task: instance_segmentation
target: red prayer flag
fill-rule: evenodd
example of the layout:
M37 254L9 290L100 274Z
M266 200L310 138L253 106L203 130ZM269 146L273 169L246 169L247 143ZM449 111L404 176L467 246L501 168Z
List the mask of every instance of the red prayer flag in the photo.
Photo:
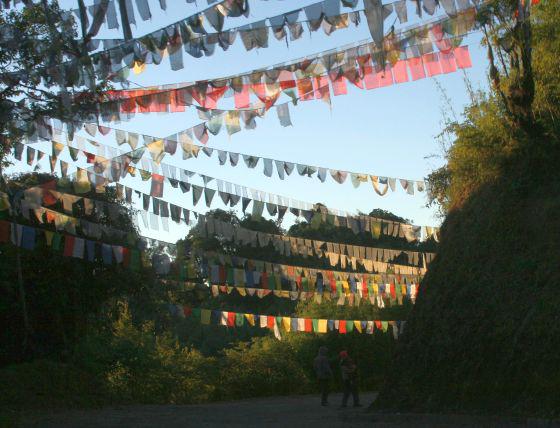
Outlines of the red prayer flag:
M250 98L249 89L247 85L243 84L241 92L238 92L234 91L234 98L235 106L237 109L248 108L250 103Z
M348 333L347 332L346 324L346 320L339 320L339 333L344 334Z
M315 77L315 89L314 93L316 99L328 99L329 97L329 85L328 78L325 76Z
M379 87L383 87L392 85L393 83L393 78L391 70L391 66L387 65L384 70L381 70L376 73L376 76L379 82Z
M444 38L444 34L443 29L441 24L436 24L431 27L430 31L435 41L437 47L441 52L446 53L451 53L452 46L449 40Z
M123 247L123 263L124 267L128 267L130 264L130 251L127 247Z
M392 299L396 299L396 292L395 285L396 284L392 283L390 285L390 292Z
M371 89L375 89L379 87L379 81L378 81L376 73L374 73L373 66L369 65L365 65L364 64L363 69L364 74L363 79L366 89L371 90Z
M312 100L314 95L313 90L313 86L312 82L310 78L305 78L301 79L298 79L297 82L298 94L299 98L303 101Z
M267 316L267 327L271 329L273 329L275 325L276 321L274 316Z
M425 78L426 77L423 64L422 59L421 57L414 57L416 58L411 58L407 60L407 64L411 73L412 80L414 81Z
M152 173L152 177L151 190L150 195L153 197L162 197L163 195L163 190L164 178L163 176L158 174Z
M235 322L236 314L235 312L228 312L228 314L227 323L228 327L233 327L235 326Z
M184 306L183 308L183 312L186 318L192 315L192 308L189 306Z
M65 245L63 255L66 257L72 257L73 255L74 241L75 240L74 236L66 235L65 238Z
M313 330L313 326L312 319L308 318L306 318L304 319L305 327L305 332L312 332Z
M181 104L179 97L179 91L175 90L173 90L170 95L170 111L173 112L184 112L185 108L184 104Z
M338 74L337 72L332 72L328 74L331 81L333 89L333 92L335 96L348 94L347 93L347 89L346 82L343 76Z
M267 272L262 272L261 275L261 280L260 284L263 289L268 289L268 276Z
M206 98L205 98L203 107L210 109L217 109L217 103L223 95L227 89L227 86L216 88L209 86L206 93Z
M382 322L380 321L375 321L375 325L378 330L381 330L382 328Z
M58 202L58 200L51 192L47 190L48 191L44 191L43 196L43 203L45 206L49 206L53 205Z
M431 53L423 55L423 59L426 69L428 76L430 77L441 74L442 72L438 54L436 53Z
M96 155L88 152L82 152L86 155L87 163L95 163L95 161Z
M400 60L393 66L392 70L395 82L396 84L408 82L409 80L407 68L405 60Z
M472 67L472 64L469 51L467 46L462 46L454 49L453 52L457 65L460 69L463 69Z
M293 77L293 73L287 70L282 70L279 74L278 80L280 84L281 89L283 90L287 89L294 88L296 87L296 83Z
M327 276L330 284L331 292L333 292L333 293L337 291L336 288L336 281L333 273L329 271L328 273L327 271Z
M123 113L132 113L136 111L136 102L134 98L129 98L120 102L120 111Z
M453 53L441 53L439 54L440 62L443 73L451 73L456 71L457 69L454 56Z

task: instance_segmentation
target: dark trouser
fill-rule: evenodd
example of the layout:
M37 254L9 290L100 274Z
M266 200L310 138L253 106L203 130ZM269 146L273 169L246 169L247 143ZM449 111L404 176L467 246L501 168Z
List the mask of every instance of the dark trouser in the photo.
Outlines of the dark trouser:
M342 405L346 407L350 394L352 394L354 406L359 404L358 386L356 379L344 379L343 382L343 396Z
M319 382L319 386L321 393L321 404L326 404L327 402L329 392L330 380L331 379L319 379L318 382Z

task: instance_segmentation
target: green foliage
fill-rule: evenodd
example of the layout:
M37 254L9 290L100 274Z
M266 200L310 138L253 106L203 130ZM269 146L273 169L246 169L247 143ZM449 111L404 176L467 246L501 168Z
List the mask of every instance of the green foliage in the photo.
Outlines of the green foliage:
M20 128L22 124L32 125L33 121L47 117L63 119L83 117L96 112L98 96L109 87L106 83L96 79L91 68L91 57L84 54L86 45L92 35L87 35L83 40L77 39L76 23L71 15L62 10L56 1L47 2L36 4L30 3L24 7L0 12L0 26L2 26L2 38L0 42L0 128L0 171L6 164L6 157L14 143L23 137L24 131ZM62 77L71 70L78 74L77 64L86 68L92 75L88 77L88 91L82 91L75 76ZM70 61L75 63L63 72L54 73L53 69L61 64L69 65Z
M535 101L528 107L531 111L532 123L530 130L521 130L510 120L512 104L507 102L508 97L516 96L509 93L518 85L512 80L521 78L513 65L495 71L503 85L493 86L489 93L477 92L468 87L471 98L470 105L466 107L463 118L456 120L447 119L448 123L443 133L452 143L445 155L448 164L434 172L428 177L431 201L441 204L444 213L460 206L473 193L481 187L492 183L505 173L506 168L518 167L520 161L526 162L528 168L533 168L548 155L548 150L560 140L559 124L560 70L558 60L560 41L560 35L558 31L560 12L558 2L551 0L543 0L533 9L532 68L535 90ZM504 36L510 43L525 44L517 40L518 34L506 36L500 28L489 34L491 47L497 50L505 47ZM502 1L494 1L494 7L501 7ZM512 16L500 10L500 16ZM503 94L504 87L509 85L509 89ZM505 24L498 28L509 27ZM531 157L536 161L531 164Z
M10 244L0 244L0 294L0 321L7 327L0 332L0 341L4 351L0 356L0 365L33 358L48 357L60 358L70 353L74 346L89 329L103 328L110 314L105 309L111 301L125 296L137 297L149 308L153 272L135 272L117 265L105 266L100 259L93 262L62 256L62 249L57 250L47 245L43 234L38 234L36 247L32 252L19 249ZM9 183L10 189L16 193L30 187L52 181L54 177L49 174L25 174L12 177ZM138 236L130 217L130 209L120 203L118 219L100 218L101 222L129 233L129 238L135 240ZM18 286L18 272L16 260L19 254L21 258L23 286L31 329L30 346L25 346L21 290ZM110 192L95 197L116 204L115 194ZM33 221L20 216L17 222L34 226ZM82 217L80 209L76 208L75 216Z
M144 321L134 323L127 305L123 305L118 318L113 324L110 334L90 337L79 345L74 356L77 364L88 365L87 369L101 376L104 384L113 400L120 402L153 403L192 403L206 401L213 397L217 377L216 360L211 357L203 357L200 352L180 346L179 341L168 332L157 333L153 321Z

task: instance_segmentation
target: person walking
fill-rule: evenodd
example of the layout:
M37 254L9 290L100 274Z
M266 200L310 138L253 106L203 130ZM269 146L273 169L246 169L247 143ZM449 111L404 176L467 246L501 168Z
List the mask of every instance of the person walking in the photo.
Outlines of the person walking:
M354 407L361 407L359 400L357 376L357 367L353 360L350 357L347 351L341 351L339 355L340 357L340 366L343 384L343 398L341 407L347 407L348 398L352 393Z
M330 386L330 382L333 374L331 368L330 363L327 356L328 350L326 346L320 346L318 353L314 360L314 369L318 380L319 386L321 393L321 406L328 406L328 398Z

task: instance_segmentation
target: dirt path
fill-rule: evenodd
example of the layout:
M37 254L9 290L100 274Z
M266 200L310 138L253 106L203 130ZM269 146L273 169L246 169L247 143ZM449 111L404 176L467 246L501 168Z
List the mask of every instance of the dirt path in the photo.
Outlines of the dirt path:
M330 407L321 407L317 396L299 396L266 398L188 406L162 405L125 406L95 410L72 411L36 417L24 421L23 427L59 428L76 427L84 428L95 427L110 428L114 427L127 428L163 427L168 428L183 427L241 427L245 428L254 427L322 428L335 427L470 427L500 427L553 426L528 423L524 420L487 418L456 415L408 415L367 413L365 408L338 408L341 398L340 394L332 394ZM374 393L362 395L363 403L368 404L374 400Z

